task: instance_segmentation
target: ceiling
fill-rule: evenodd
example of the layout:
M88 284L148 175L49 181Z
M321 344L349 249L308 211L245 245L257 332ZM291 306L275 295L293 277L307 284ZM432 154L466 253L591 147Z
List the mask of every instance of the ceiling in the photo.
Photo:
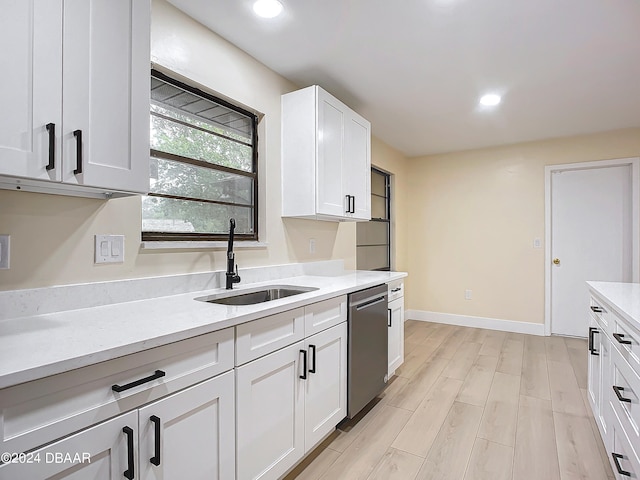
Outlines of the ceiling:
M317 83L371 121L374 135L406 155L415 156L632 127L640 127L640 0L283 0L284 14L272 20L261 19L252 13L252 0L170 0L171 3L283 76L303 87ZM495 108L479 107L478 98L485 93L501 93L503 102Z

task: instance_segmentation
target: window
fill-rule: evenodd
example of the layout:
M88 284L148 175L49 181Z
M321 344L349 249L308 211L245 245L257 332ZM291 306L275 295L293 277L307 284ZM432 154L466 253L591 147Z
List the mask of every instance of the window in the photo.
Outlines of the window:
M382 171L371 168L371 220L367 222L358 222L356 227L357 245L357 270L382 270L387 271L391 270L390 257L390 236L391 232L390 209L390 176Z
M236 220L236 237L246 240L257 240L257 118L254 114L156 71L151 72L150 142L151 146L150 194L142 199L142 239L147 241L160 240L223 240L227 238L230 217Z

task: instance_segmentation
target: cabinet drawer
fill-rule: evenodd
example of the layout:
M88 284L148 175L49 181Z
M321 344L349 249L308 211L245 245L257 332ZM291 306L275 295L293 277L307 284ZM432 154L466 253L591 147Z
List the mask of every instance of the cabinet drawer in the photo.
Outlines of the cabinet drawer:
M640 474L640 463L631 445L631 442L627 436L616 414L614 412L612 424L612 445L609 453L609 457L613 470L616 479L621 480L625 480L631 478L638 478Z
M592 295L590 298L590 306L589 306L592 317L596 320L601 329L602 329L606 332L611 332L609 318L609 313L607 308L604 303L599 300Z
M400 298L404 296L404 285L403 280L398 280L388 283L388 301L390 302L396 299L396 298Z
M266 317L236 326L236 365L241 365L303 339L304 335L304 308L303 307Z
M305 307L305 336L309 336L338 324L347 320L347 296L341 296L309 305Z
M0 451L22 452L30 450L38 446L102 421L233 368L234 352L233 328L207 334L26 383L0 390ZM164 372L164 376L152 379L157 371ZM120 392L114 391L113 386L124 387Z
M615 314L611 312L610 317L612 332L612 343L629 363L636 372L640 372L640 333L634 328L629 325Z
M616 348L612 349L612 373L611 384L604 387L611 388L610 395L611 402L622 425L633 444L640 445L640 377L632 369Z

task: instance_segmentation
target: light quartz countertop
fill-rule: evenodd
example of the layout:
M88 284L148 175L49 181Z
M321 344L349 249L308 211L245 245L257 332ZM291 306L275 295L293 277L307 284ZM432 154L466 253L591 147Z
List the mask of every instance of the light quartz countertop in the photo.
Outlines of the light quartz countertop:
M617 313L633 327L640 330L640 283L600 282L587 282L591 291L595 293L616 310Z
M324 276L304 275L262 282L243 284L233 287L237 291L272 285L293 285L319 288L313 291L259 304L244 306L229 306L197 301L194 298L226 292L224 289L214 289L59 312L5 319L0 321L0 389L145 350L236 325L267 316L405 277L405 272L347 271L340 274Z

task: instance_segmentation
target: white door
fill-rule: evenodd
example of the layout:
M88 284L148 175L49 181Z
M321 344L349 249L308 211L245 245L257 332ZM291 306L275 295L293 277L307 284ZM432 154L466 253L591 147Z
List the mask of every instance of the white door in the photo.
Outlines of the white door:
M14 480L18 479L41 480L49 479L62 480L119 480L125 478L138 478L137 461L137 411L133 411L114 418L28 454L24 458L27 463L8 463L0 466L0 480Z
M233 478L235 474L235 425L234 372L231 371L157 401L139 410L140 454L140 480L162 480L184 478L195 480L222 480Z
M63 119L64 129L62 136L64 163L63 182L147 193L149 184L149 112L150 78L149 64L150 40L149 34L150 16L149 0L65 0L64 16ZM74 173L81 164L82 173Z
M371 215L371 192L370 129L370 123L351 110L347 116L345 124L345 137L344 176L345 186L344 193L352 196L350 211L347 216L370 221Z
M299 377L304 375L302 363L305 342L301 341L236 368L237 459L237 480L270 479L277 480L304 455L304 380Z
M306 339L305 347L308 353L308 378L305 384L305 450L307 451L318 443L328 434L334 430L336 425L346 417L347 355L347 323L343 322L335 326L314 335Z
M404 358L404 327L403 323L404 315L404 298L399 298L388 303L389 313L388 344L388 353L389 359L388 374L389 378L403 362Z
M3 67L0 100L2 111L0 118L0 174L55 180L60 180L60 139L62 115L62 0L43 1L31 0L5 1L1 3L2 12L0 16L0 63ZM52 148L52 167L48 171L50 144Z
M343 168L345 117L344 106L322 89L318 88L317 93L317 120L318 124L317 141L317 164L316 205L317 213L338 216L344 216L347 209L346 197L343 191L344 181L343 177L344 173Z
M555 334L586 337L588 332L588 316L585 312L585 305L590 304L586 281L609 281L628 282L632 280L631 243L632 228L631 207L631 165L609 167L554 171L551 176L551 256L553 260L551 267L551 332Z

